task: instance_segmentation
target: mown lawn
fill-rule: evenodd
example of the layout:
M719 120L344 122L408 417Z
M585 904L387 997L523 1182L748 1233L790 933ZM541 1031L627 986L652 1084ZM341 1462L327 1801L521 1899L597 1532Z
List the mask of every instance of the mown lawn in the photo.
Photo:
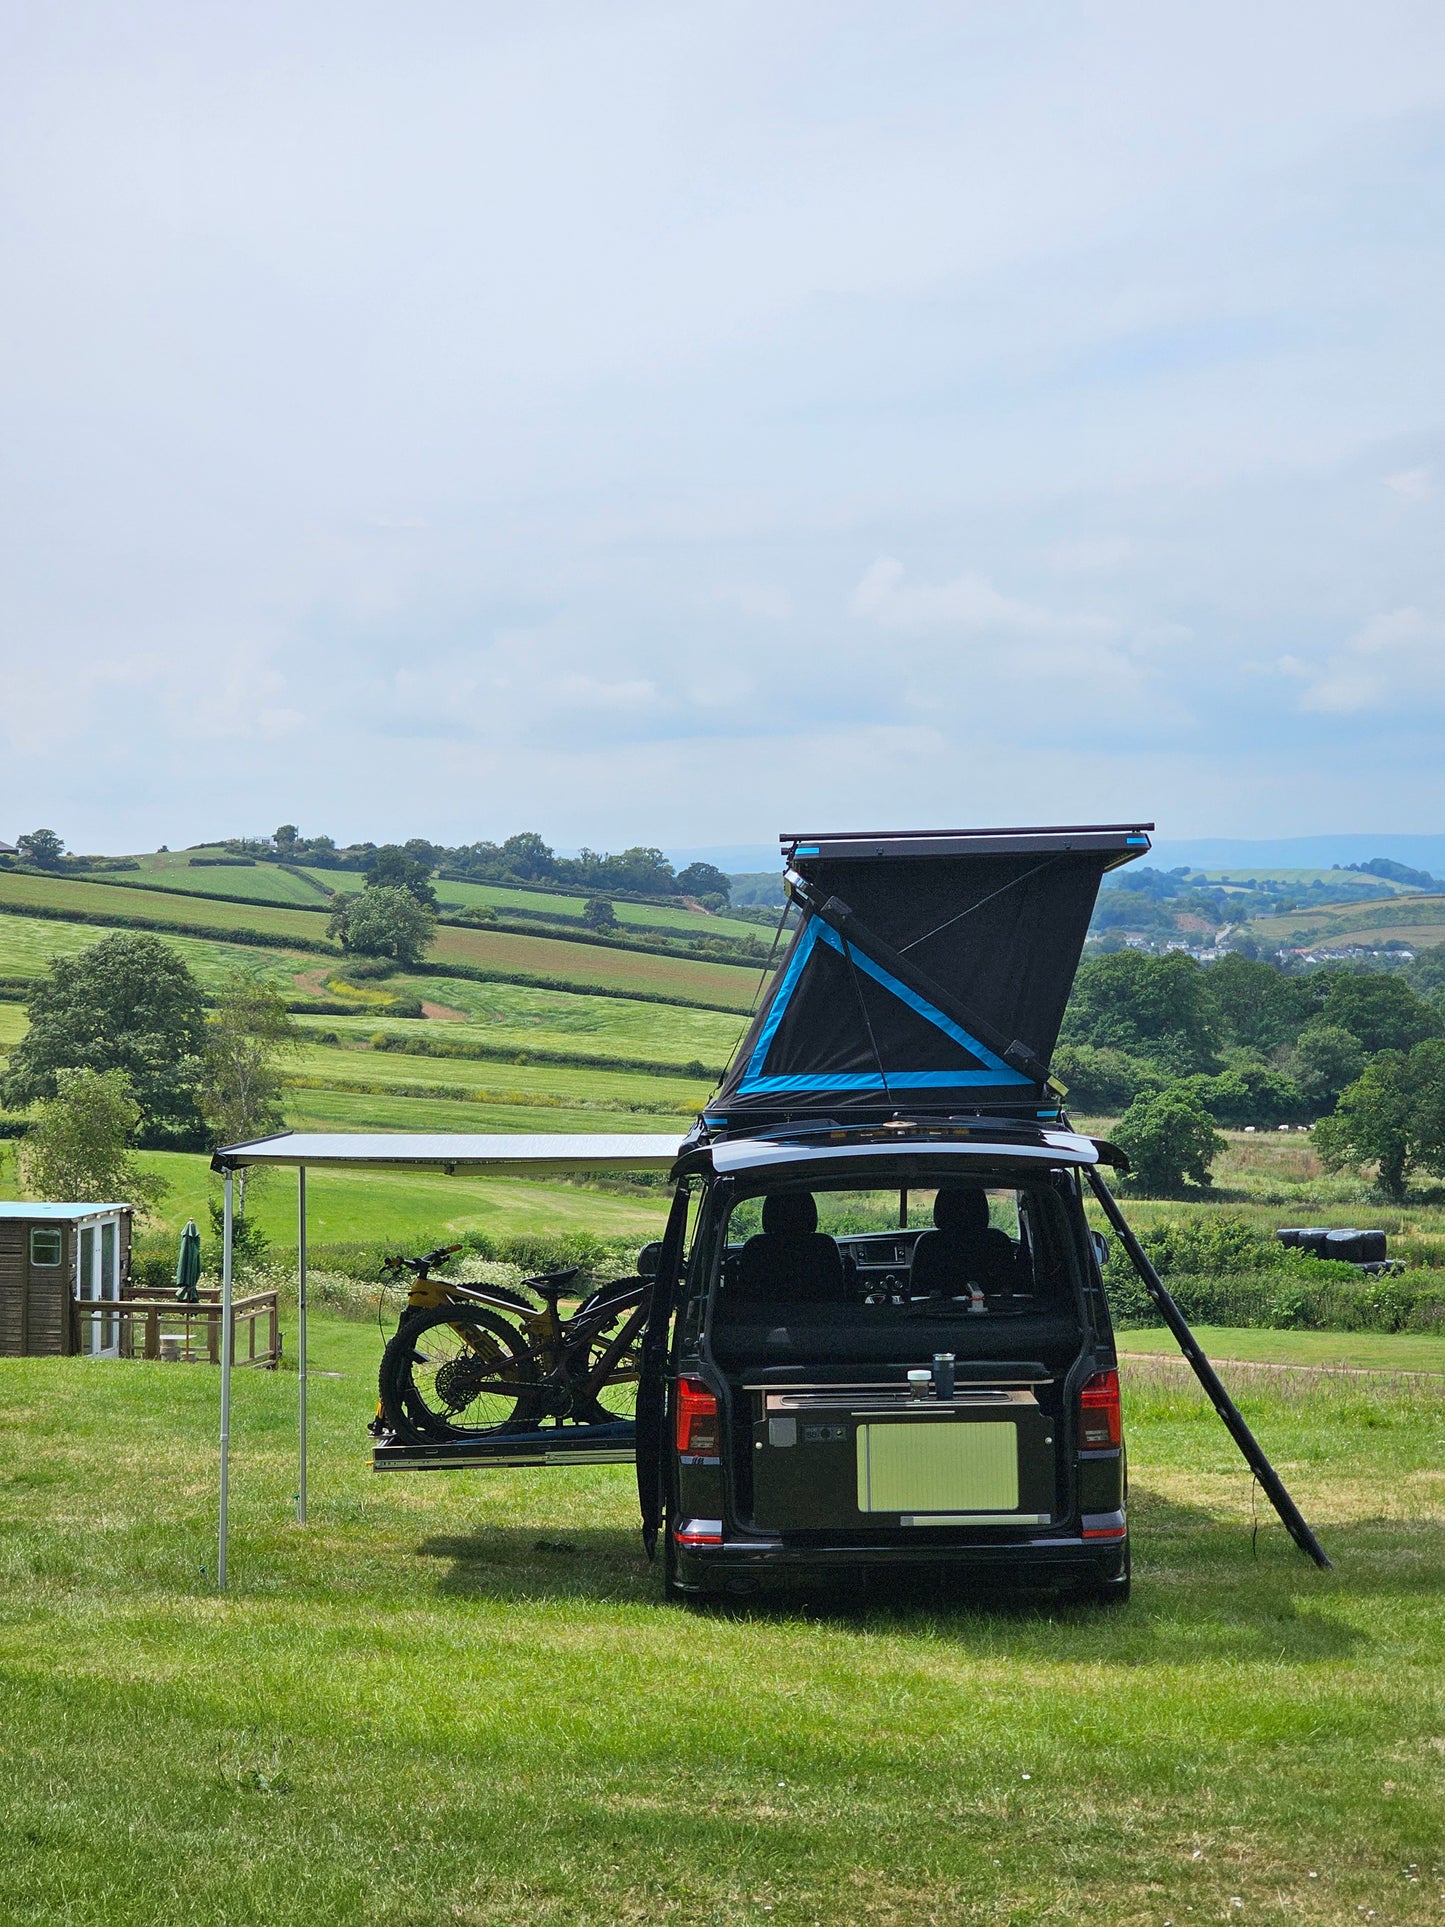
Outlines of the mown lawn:
M628 1469L373 1477L364 1458L375 1336L317 1315L312 1392L311 1525L293 1523L295 1379L238 1374L234 1432L231 1592L213 1594L216 1376L205 1369L81 1361L5 1361L0 1376L0 1914L18 1927L156 1922L591 1927L620 1922L949 1923L1419 1922L1441 1918L1445 1744L1441 1400L1378 1385L1240 1391L1248 1410L1337 1560L1319 1575L1267 1518L1253 1546L1248 1479L1199 1399L1162 1367L1144 1367L1129 1386L1137 1565L1135 1602L1118 1614L953 1599L935 1592L694 1617L664 1605L637 1543Z
M1217 1327L1200 1324L1191 1328L1210 1358L1354 1370L1436 1373L1445 1377L1445 1336L1410 1333L1353 1333ZM1177 1356L1177 1343L1165 1329L1121 1329L1116 1336L1120 1352L1157 1354L1169 1358Z

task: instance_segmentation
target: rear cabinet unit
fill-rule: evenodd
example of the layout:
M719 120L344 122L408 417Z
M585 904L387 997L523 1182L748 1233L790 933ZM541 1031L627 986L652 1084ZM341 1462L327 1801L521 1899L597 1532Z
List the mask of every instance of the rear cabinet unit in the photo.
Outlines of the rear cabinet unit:
M119 1320L82 1311L88 1303L106 1304L119 1302L129 1278L132 1208L125 1204L2 1202L0 1206L0 1356L62 1356L80 1352L104 1355L116 1350Z

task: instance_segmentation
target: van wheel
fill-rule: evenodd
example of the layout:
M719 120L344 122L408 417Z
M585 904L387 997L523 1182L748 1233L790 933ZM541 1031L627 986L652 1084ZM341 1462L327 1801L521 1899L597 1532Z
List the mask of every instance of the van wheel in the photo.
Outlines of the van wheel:
M1123 1571L1118 1577L1112 1579L1092 1578L1078 1583L1067 1596L1079 1603L1108 1608L1122 1607L1130 1600L1132 1585L1132 1552L1126 1544Z

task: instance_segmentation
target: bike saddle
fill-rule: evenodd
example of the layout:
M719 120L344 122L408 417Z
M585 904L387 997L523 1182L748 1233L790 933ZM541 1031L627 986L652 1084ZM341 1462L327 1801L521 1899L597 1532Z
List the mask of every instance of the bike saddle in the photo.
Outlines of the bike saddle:
M550 1307L567 1290L573 1280L579 1275L580 1266L565 1269L522 1280L523 1286L535 1291Z

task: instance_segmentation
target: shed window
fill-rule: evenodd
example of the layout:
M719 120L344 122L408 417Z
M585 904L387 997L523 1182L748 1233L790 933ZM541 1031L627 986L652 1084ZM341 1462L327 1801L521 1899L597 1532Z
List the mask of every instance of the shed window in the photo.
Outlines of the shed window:
M30 1262L32 1266L47 1267L60 1265L62 1258L62 1233L59 1228L35 1226L30 1229Z

